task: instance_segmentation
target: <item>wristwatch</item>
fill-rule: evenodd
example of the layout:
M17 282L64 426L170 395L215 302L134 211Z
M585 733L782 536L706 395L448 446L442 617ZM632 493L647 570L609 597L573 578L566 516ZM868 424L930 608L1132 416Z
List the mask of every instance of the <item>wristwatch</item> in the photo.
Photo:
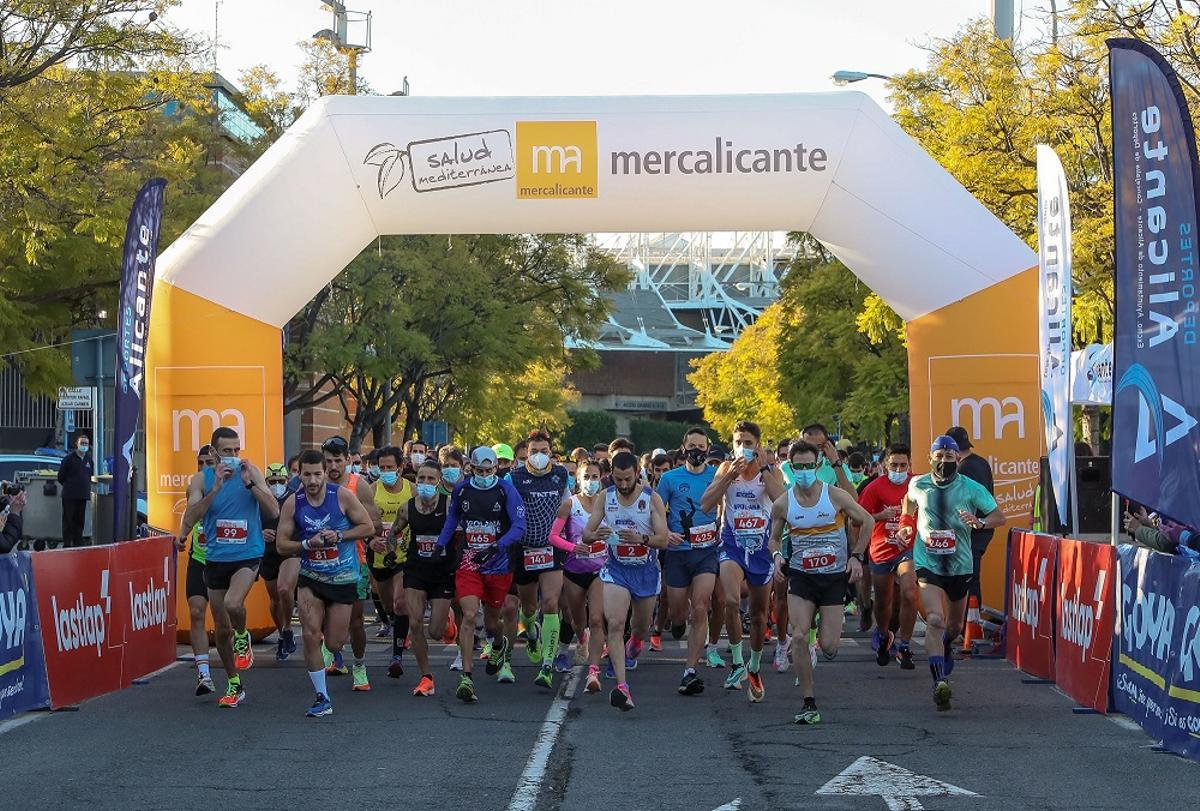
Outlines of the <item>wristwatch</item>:
M255 484L253 480L250 481L250 482L245 485L247 490L253 490L255 486Z
M865 565L866 561L865 555L862 553L853 553L849 556L857 560L860 564Z
M650 538L647 534L642 534L641 536L642 544L648 546Z
M338 543L343 542L344 538L343 533L340 529L336 533L336 539Z

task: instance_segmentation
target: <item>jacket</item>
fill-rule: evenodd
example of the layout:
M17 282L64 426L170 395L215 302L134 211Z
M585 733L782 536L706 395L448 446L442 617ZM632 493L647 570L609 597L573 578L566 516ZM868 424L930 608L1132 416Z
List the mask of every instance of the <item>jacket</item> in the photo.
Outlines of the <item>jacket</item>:
M63 459L57 475L57 480L62 486L61 498L68 500L85 500L91 497L91 478L94 474L94 463L90 453L82 458L77 453L73 452Z
M20 514L10 513L2 531L0 531L0 554L8 554L21 541L23 529L23 519Z

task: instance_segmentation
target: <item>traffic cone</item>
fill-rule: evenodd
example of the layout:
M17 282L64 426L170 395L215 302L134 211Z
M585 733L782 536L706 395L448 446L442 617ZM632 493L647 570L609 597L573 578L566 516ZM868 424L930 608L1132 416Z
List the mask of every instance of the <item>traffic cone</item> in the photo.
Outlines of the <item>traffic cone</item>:
M970 596L968 602L966 624L964 629L963 644L962 650L964 655L969 655L974 652L974 643L983 639L985 634L981 622L978 597Z

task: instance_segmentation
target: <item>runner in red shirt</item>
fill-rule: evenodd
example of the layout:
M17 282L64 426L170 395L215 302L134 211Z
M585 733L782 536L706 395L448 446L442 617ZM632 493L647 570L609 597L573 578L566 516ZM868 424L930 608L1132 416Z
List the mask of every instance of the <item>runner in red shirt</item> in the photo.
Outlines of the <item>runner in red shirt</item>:
M915 669L909 645L915 622L919 596L913 560L912 542L902 542L897 536L899 518L911 475L911 451L907 445L895 444L888 448L883 461L884 474L869 483L859 497L859 504L874 517L876 522L871 538L869 558L875 596L874 609L875 627L872 638L872 648L876 651L878 664L885 667L894 655L902 669ZM895 599L901 599L899 637L889 629ZM899 580L899 595L895 587Z

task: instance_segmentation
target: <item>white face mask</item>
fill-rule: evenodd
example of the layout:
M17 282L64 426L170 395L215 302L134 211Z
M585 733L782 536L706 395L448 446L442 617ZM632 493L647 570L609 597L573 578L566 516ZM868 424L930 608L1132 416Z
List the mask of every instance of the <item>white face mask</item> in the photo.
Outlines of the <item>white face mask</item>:
M426 454L419 452L415 452L410 455L411 463L414 468L419 467L426 459Z
M536 470L542 470L549 466L550 462L550 458L548 454L539 452L530 455L528 460L531 467Z
M286 492L286 483L278 483L270 485L270 489L272 493L277 499L283 497Z
M582 481L581 490L584 495L593 496L599 492L601 485L600 480L596 479Z
M897 485L903 484L908 478L908 471L889 471L887 475L890 482Z

